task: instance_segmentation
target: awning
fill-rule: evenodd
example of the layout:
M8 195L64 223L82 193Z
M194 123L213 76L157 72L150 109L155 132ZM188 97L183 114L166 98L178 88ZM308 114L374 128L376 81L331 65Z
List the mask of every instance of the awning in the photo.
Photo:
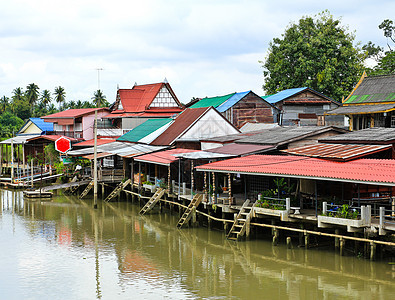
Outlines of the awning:
M284 150L279 150L290 154L297 155L320 158L333 160L340 161L346 161L359 158L368 155L382 151L392 148L392 145L370 145L338 144L333 144L319 143L317 144L309 145L301 147Z
M41 135L37 134L33 134L35 135L22 135L7 139L0 142L0 144L11 144L13 141L13 144L25 144L27 140L28 140L35 137L39 137Z
M198 166L195 169L199 171L204 171L226 173L232 173L267 176L298 178L332 181L371 184L389 186L395 186L395 160L371 159L358 159L353 161L343 162L337 162L307 157L268 155L251 155L249 156L241 157L220 161Z
M363 114L368 114L381 113L388 112L394 110L395 110L395 104L376 104L374 105L355 105L343 106L330 111L325 112L324 114L327 115L344 115Z

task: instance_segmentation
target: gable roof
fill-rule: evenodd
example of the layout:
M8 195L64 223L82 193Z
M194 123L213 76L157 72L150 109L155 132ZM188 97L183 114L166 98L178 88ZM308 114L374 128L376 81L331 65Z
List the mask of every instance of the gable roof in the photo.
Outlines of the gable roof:
M53 131L53 123L44 122L44 120L40 118L29 118L17 133L18 134L26 129L32 124L36 125L42 132Z
M147 136L163 126L169 123L174 120L167 118L165 119L149 119L143 123L126 133L117 139L117 141L136 142Z
M335 103L339 105L341 105L340 103L319 92L307 87L300 87L302 88L297 88L287 89L270 96L265 99L268 103L273 104L287 99L298 94L303 92L307 90L308 91L321 97L325 99L324 101ZM313 102L311 103L318 102L315 100L311 101L311 100L302 99L298 101L301 102L299 101L308 102Z
M90 114L96 111L104 110L108 110L108 108L83 108L81 109L70 109L56 113L48 115L41 117L43 119L52 119L67 118L71 118L71 119L83 116L84 115Z
M353 104L362 104L366 103L370 104L375 103L387 103L395 102L395 74L390 75L386 75L365 77L363 76L360 81L356 87L345 100L343 103L344 105Z
M166 130L157 138L150 145L170 145L183 133L199 119L211 108L202 107L200 108L188 108L182 112Z
M190 106L190 108L206 108L211 106L215 108L221 105L222 104L234 95L237 93L232 93L227 95L212 97L207 97L202 99L196 103Z
M171 110L171 112L177 112L181 111L181 104L178 100L176 96L168 83L163 82L159 83L140 85L136 85L131 89L118 89L117 94L117 98L116 102L112 105L113 110L112 113L121 113L125 112L130 113L136 113L148 111L149 107L163 87L165 87L171 95L178 106L170 107L164 107L159 108L160 111L164 110ZM176 111L173 109L176 108Z
M240 101L243 98L252 91L248 91L244 92L236 93L234 95L220 105L216 108L219 112L224 112ZM259 97L258 95L257 97Z

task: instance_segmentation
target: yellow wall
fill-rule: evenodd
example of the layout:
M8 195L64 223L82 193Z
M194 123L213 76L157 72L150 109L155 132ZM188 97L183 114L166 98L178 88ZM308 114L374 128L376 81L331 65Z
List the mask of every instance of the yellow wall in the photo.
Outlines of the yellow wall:
M41 134L42 130L37 127L34 123L32 123L22 132L19 133L30 134Z

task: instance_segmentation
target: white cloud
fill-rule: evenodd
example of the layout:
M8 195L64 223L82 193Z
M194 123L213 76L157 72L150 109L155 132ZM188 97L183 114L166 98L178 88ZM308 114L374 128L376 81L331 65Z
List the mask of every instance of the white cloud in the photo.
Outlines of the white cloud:
M337 18L342 17L342 25L349 25L350 30L356 30L357 39L365 43L370 40L385 47L385 40L377 26L386 18L394 18L388 13L395 11L395 5L393 1L321 1L304 0L300 1L220 0L184 1L180 0L112 1L82 0L61 1L57 0L17 1L4 1L0 6L0 94L9 96L15 87L24 87L33 81L42 89L54 90L57 85L65 86L67 100L90 100L97 87L97 68L104 68L100 73L100 86L109 101L114 101L117 84L121 87L131 87L134 82L141 83L157 82L167 78L181 101L188 102L192 97L218 95L238 91L252 90L258 94L264 94L261 88L263 80L262 69L258 61L264 59L269 42L275 37L279 37L291 21L297 22L302 16L316 14L327 8Z

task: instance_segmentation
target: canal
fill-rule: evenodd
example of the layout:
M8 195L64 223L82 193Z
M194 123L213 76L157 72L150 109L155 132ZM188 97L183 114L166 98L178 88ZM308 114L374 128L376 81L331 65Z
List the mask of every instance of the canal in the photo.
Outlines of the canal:
M270 240L253 240L245 242L232 242L226 240L223 232L204 228L176 229L178 214L172 215L167 211L142 217L138 214L139 206L130 202L110 203L99 202L98 210L93 208L91 199L81 201L76 197L60 195L54 197L52 202L24 202L22 193L0 189L0 299L393 299L395 292L395 265L387 262L374 262L353 256L340 256L333 251L297 248L287 249L285 245L273 246Z

